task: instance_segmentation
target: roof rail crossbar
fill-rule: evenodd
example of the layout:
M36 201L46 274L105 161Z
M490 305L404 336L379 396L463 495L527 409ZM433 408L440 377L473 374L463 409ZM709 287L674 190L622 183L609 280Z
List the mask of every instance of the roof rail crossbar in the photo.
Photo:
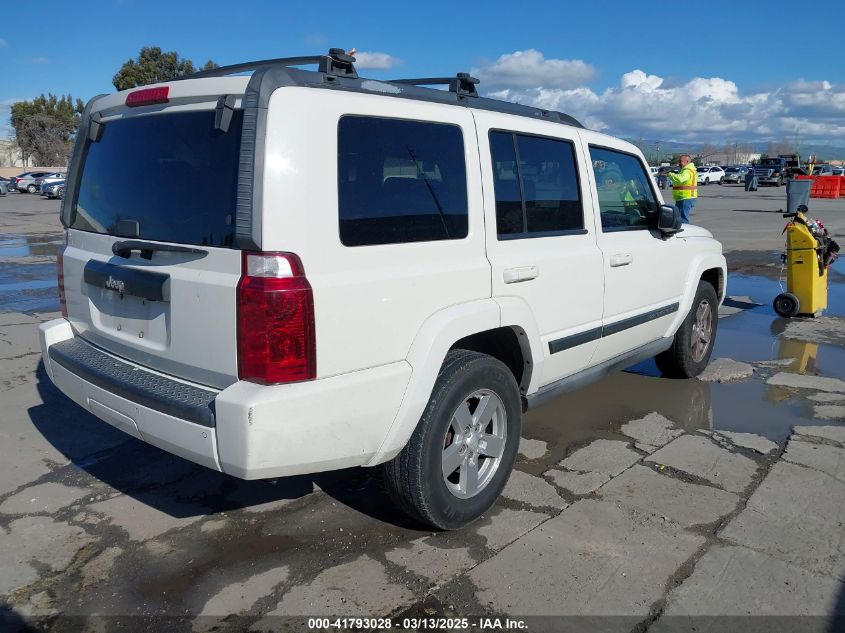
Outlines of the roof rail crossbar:
M477 97L478 94L475 86L479 83L479 79L472 77L469 73L459 72L455 77L433 78L414 78L390 80L391 83L396 83L420 86L435 85L448 85L450 91L455 93L459 96L466 96Z
M331 48L326 55L291 57L251 61L202 71L179 78L182 79L191 79L224 76L268 66L285 66L318 65L319 71L331 76L357 79L358 75L354 66L355 58L346 54L343 49Z

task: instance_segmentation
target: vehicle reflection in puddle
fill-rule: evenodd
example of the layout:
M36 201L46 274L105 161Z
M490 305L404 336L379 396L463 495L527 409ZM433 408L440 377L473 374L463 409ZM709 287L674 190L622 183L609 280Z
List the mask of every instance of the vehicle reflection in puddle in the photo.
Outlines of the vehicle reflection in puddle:
M696 380L673 380L626 372L612 374L593 384L562 396L526 414L523 423L523 436L547 442L549 451L543 461L549 463L557 462L565 458L569 447L597 438L625 439L619 428L627 422L656 411L670 420L678 427L691 431L712 428L711 384Z
M788 321L777 316L770 305L773 297L780 292L777 280L763 277L730 275L728 295L738 297L749 297L757 306L720 320L713 358L726 358L751 363L762 361L794 359L789 366L759 367L749 380L731 383L709 383L698 380L675 380L662 378L653 361L646 361L575 392L563 396L525 415L523 431L525 437L547 441L549 452L542 462L553 463L564 458L569 447L597 437L626 439L619 430L624 423L655 411L669 419L678 427L689 431L700 429L756 433L783 444L795 425L820 423L814 417L812 404L795 391L766 384L766 378L780 371L785 371L845 379L845 349L838 346L781 337ZM830 285L828 316L845 315L845 284L836 281ZM538 473L544 467L537 464Z

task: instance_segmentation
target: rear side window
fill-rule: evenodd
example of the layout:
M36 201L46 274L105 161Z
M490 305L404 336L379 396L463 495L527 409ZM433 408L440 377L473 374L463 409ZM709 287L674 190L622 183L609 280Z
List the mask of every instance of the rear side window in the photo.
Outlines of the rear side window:
M456 125L360 116L345 116L340 119L338 135L338 194L340 239L345 246L355 246L460 239L468 235L467 185L464 144L461 129Z
M651 179L647 174L641 161L633 155L605 148L590 146L590 154L596 182L603 231L640 230L654 226L659 208L658 202L650 185Z
M111 235L198 245L230 247L233 243L237 176L243 112L235 111L227 133L215 130L215 111L140 116L106 122L100 141L90 143L83 168L72 228Z
M583 231L584 225L574 146L568 141L496 131L490 131L490 140L497 214L497 234L500 239L557 235Z

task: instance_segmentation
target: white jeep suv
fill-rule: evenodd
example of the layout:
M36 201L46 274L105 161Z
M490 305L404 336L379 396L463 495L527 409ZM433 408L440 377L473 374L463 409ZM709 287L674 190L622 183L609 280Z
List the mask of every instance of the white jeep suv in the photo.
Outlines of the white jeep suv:
M727 277L721 246L706 230L685 224L662 201L640 151L628 142L588 130L565 114L479 97L472 77L464 74L445 79L378 81L358 78L353 59L334 48L328 55L251 63L204 72L182 80L96 97L86 106L74 151L61 215L68 241L58 255L62 318L40 326L44 363L53 383L85 409L132 436L215 470L248 480L382 464L389 491L404 510L423 522L446 530L464 526L489 508L504 487L516 457L523 411L616 370L653 356L664 373L691 378L707 366ZM442 81L450 90L421 87ZM318 63L316 72L294 66Z

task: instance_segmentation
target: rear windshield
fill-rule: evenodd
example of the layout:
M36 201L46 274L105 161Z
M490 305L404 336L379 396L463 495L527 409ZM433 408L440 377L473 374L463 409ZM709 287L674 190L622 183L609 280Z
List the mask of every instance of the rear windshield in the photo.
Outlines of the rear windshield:
M172 114L140 116L106 123L100 140L89 144L82 174L72 228L117 236L200 245L231 247L234 240L234 220L237 176L242 120L241 110L235 112L227 133L214 128L215 111L204 111Z

